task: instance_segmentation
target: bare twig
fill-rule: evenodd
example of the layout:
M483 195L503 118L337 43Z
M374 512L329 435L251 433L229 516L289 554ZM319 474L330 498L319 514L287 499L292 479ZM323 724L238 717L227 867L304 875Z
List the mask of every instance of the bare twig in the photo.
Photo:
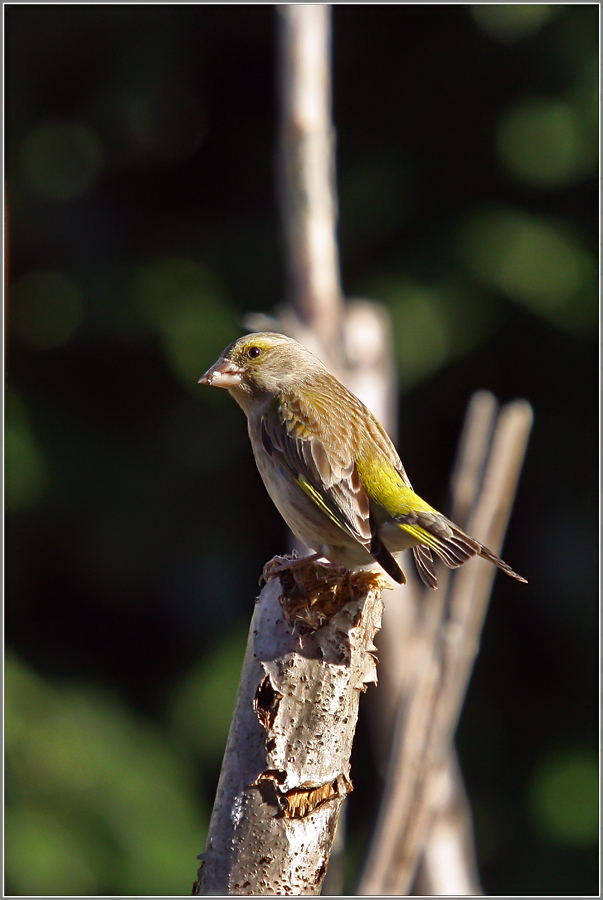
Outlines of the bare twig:
M342 303L336 235L336 194L334 180L334 131L331 120L330 29L330 6L302 4L279 7L281 26L281 116L280 165L281 169L280 192L287 253L285 257L289 283L288 296L304 326L319 337L324 346L336 346L341 336Z
M446 760L438 772L433 772L432 779L436 786L432 819L426 835L413 890L415 894L432 895L449 894L478 896L481 892L473 833L471 813L453 743L450 743ZM471 398L458 448L457 457L450 481L452 498L452 519L467 529L469 516L476 502L481 485L498 410L498 405L494 396L488 391L478 391ZM449 574L446 570L440 579L440 589L447 592L449 584ZM420 602L430 602L424 594Z
M434 796L432 821L423 846L421 859L412 891L414 894L431 896L452 895L464 895L479 896L482 892L479 880L474 845L471 813L453 747L440 769L432 771L430 778Z
M395 597L388 600L384 614L384 627L377 637L379 661L379 690L372 694L366 708L371 720L371 734L377 759L383 772L387 767L398 708L408 710L417 687L417 676L430 652L435 633L429 611L439 621L445 608L445 597L448 581L448 569L439 574L440 591L437 598L419 584L414 568L411 564L407 569L407 585L397 588ZM416 887L422 893L425 886L446 884L447 888L436 893L466 893L461 888L471 887L470 894L480 894L475 857L470 829L470 813L453 745L449 747L448 760L439 777L440 786L446 784L447 790L439 792L439 799L432 827L428 832L419 874L421 884ZM496 399L488 392L483 391L475 394L470 401L451 482L454 507L454 521L467 525L467 511L472 507L483 478L483 472L497 410ZM443 878L433 870L442 858L441 849L444 835L453 865L447 866L448 874ZM466 810L466 816L459 815L458 810ZM437 820L441 815L442 822L439 828Z
M382 805L365 870L359 888L361 894L404 894L409 890L423 851L427 844L437 808L442 808L442 773L450 772L449 753L462 702L479 644L479 639L495 569L478 559L461 568L452 578L447 596L443 590L438 601L424 599L431 606L425 618L424 643L414 688L401 704ZM501 544L512 503L532 420L531 408L525 401L516 401L503 409L497 421L484 477L484 484L469 521L469 531L497 552ZM489 431L482 419L491 417L492 403L485 401L481 415L475 414L479 399L474 402L474 426L465 443L465 464L457 474L456 484L466 485L472 469L475 493L479 488L479 443L488 446Z

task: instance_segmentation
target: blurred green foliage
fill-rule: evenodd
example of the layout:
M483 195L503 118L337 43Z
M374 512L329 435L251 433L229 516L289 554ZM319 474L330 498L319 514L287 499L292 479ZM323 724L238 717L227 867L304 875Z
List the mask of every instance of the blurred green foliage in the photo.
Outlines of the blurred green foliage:
M22 342L35 350L48 350L64 345L73 337L82 317L83 300L81 292L73 280L61 271L34 271L23 276L11 287L11 301L15 305L10 327Z
M37 676L12 655L6 660L6 706L5 711L7 771L6 870L8 891L26 895L130 893L139 894L182 894L184 874L195 875L194 858L207 824L207 813L196 794L194 770L183 752L176 753L167 736L127 711L118 700L90 687L54 688Z
M460 254L474 277L518 303L523 304L558 327L569 332L593 332L598 322L598 309L595 301L598 279L596 258L587 249L581 241L572 235L567 227L517 210L503 208L476 212L462 229L460 237Z
M17 393L8 389L5 396L6 421L4 435L5 468L8 476L5 480L5 507L8 513L34 506L43 493L47 483L47 469L42 453L33 436L25 405Z
M226 396L196 384L250 311L271 312L282 299L281 245L274 184L277 90L275 9L261 6L13 6L6 9L7 369L5 441L6 549L6 891L15 894L188 894L204 839L244 648L244 636L263 562L285 547L285 531L254 470L243 417ZM441 505L467 399L476 388L490 387L503 401L525 395L535 407L535 428L504 555L531 583L525 591L498 579L457 741L472 806L484 888L489 894L589 894L597 885L597 797L598 185L599 43L597 6L513 4L472 6L334 6L333 66L343 280L348 294L380 300L390 311L400 377L401 452L412 481L425 497ZM352 774L356 788L348 801L348 891L367 839L380 784L367 727L361 721Z
M597 754L591 750L584 750L577 747L563 753L557 752L542 760L535 770L534 778L529 790L529 800L532 817L545 837L553 840L561 845L596 846L599 838L599 770Z
M528 98L507 110L501 119L497 137L498 150L501 160L514 176L536 187L553 187L565 185L597 171L598 155L594 143L589 146L575 105L562 99Z
M217 288L211 275L206 268L187 258L162 258L139 268L134 277L134 298L143 318L161 338L165 356L175 374L186 388L196 390L198 378L199 358L210 359L217 358L225 345L230 342L235 325L234 314L229 322L228 304Z
M490 37L503 43L511 43L525 38L539 31L556 13L556 6L544 4L524 4L488 5L475 5L470 10L478 26Z
M96 135L82 123L75 121L60 121L39 122L24 139L21 150L21 171L24 184L34 193L43 198L58 201L69 201L81 196L91 189L102 167L102 157L100 143Z

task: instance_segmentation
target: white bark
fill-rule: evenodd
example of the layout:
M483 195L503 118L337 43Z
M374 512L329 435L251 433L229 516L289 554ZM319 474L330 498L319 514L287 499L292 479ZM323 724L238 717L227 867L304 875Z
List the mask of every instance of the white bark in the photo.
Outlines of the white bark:
M339 341L343 303L341 294L336 229L337 212L335 182L335 135L331 119L330 26L330 7L326 5L302 4L279 7L281 30L280 38L281 68L280 196L286 246L285 261L288 277L287 295L304 324L327 347Z
M359 696L376 677L373 637L380 626L384 580L379 575L333 576L331 567L315 564L299 571L313 602L302 599L294 586L285 592L277 576L263 588L252 620L239 691L229 735L207 840L195 892L199 895L315 895L320 893L342 802L350 789L350 754L357 720ZM288 592L283 606L278 598Z

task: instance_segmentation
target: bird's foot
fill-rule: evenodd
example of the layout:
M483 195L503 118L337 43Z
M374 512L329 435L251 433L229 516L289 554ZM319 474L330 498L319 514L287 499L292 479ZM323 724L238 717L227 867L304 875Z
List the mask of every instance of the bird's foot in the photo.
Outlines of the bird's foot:
M299 569L320 559L320 554L316 553L303 557L299 557L294 549L291 554L282 556L276 555L265 564L259 583L261 583L279 575L283 572L290 571L299 586Z
M259 584L274 577L284 575L286 580L281 579L281 583L286 590L291 590L294 585L299 596L309 601L317 586L323 586L345 578L350 574L347 568L335 565L327 560L318 553L303 557L298 556L294 549L290 555L273 557L265 566Z

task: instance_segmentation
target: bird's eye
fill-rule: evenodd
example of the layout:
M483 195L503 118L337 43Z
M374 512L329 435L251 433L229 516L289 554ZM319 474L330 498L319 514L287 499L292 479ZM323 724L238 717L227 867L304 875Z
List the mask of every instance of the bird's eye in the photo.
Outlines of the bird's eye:
M256 346L248 347L247 353L248 357L252 359L257 359L263 352L261 348Z

